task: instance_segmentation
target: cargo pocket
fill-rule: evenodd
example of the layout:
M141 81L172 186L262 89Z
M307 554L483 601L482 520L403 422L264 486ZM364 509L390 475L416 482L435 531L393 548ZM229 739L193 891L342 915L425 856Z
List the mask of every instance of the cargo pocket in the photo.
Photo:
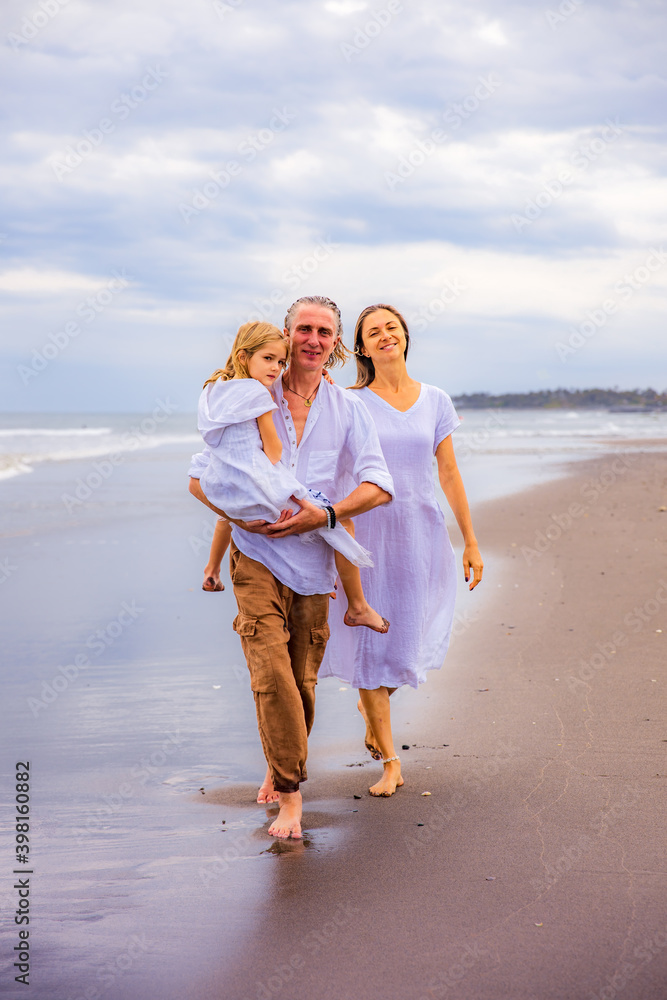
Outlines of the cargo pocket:
M233 629L240 637L250 636L254 636L256 632L256 629L258 618L239 613L233 621L232 625Z
M330 629L329 625L325 623L324 625L311 628L311 642L316 645L319 644L326 644L330 636Z
M319 670L330 634L329 626L325 623L324 625L311 628L310 637L310 641L306 655L305 674L305 683L317 684L317 674Z
M264 693L274 693L278 690L271 661L269 649L264 638L257 633L258 618L239 613L233 621L233 628L239 636L250 674L251 688L253 692Z

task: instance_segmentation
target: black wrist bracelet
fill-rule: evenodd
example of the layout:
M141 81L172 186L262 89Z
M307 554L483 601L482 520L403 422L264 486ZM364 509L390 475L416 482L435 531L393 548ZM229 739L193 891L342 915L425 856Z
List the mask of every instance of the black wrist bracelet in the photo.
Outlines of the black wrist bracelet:
M328 505L324 508L327 513L328 528L333 529L336 525L336 514L333 506Z

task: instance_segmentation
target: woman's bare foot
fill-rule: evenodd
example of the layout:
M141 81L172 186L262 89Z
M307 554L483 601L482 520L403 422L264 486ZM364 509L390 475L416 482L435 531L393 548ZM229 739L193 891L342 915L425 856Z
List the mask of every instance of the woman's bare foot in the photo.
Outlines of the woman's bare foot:
M302 797L300 791L289 793L279 793L280 812L268 830L269 835L285 839L289 838L300 839L302 835L301 827L302 807Z
M369 788L370 795L380 797L388 797L394 794L396 788L402 786L404 783L401 773L400 760L397 759L389 761L383 765L383 774L381 779L374 785Z
M382 760L382 754L377 745L376 739L361 700L359 698L357 707L363 718L366 726L365 742L365 746L374 760Z
M204 581L201 588L205 591L212 592L223 591L225 588L220 579L219 570L213 570L209 572L208 567L205 571Z
M365 626L379 633L387 633L390 623L377 612L366 602L365 603L354 607L350 604L344 616L344 623L349 627Z
M275 802L279 800L279 794L274 788L271 773L268 765L267 768L264 780L258 791L257 799L257 803L262 804L267 804Z

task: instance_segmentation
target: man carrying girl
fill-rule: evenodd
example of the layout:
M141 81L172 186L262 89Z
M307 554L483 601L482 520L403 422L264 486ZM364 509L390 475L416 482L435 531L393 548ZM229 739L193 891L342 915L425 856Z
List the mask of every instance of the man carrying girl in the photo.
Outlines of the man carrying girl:
M281 811L268 832L277 837L300 837L302 804L299 783L306 779L307 739L314 720L315 684L329 633L327 622L329 596L337 575L332 538L338 523L392 500L395 490L382 453L375 426L361 400L323 378L323 371L344 360L340 311L330 299L308 295L290 306L284 324L290 352L288 371L277 377L268 359L263 367L244 356L259 376L255 394L271 385L275 409L256 399L253 420L268 412L269 419L257 426L264 458L272 464L275 454L299 483L318 491L322 499L315 503L306 491L294 495L297 513L280 515L272 524L265 519L247 521L231 515L231 576L239 611L233 627L239 634L249 669L261 741L267 761L267 773L259 798L269 802L277 795ZM224 518L230 513L210 502L196 477L191 479L190 492ZM381 617L355 620L352 602L349 625L367 624L376 631L387 631ZM359 564L365 559L358 548L345 551Z

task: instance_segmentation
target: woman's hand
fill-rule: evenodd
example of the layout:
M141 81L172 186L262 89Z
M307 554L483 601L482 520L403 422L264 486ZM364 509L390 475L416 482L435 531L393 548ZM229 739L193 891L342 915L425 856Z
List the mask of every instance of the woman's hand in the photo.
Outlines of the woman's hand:
M334 380L326 369L323 369L322 374L323 379L329 383L330 384L335 384Z
M476 542L466 544L463 555L463 561L464 575L466 582L469 582L469 590L471 591L481 582L483 571L483 561L477 543Z

